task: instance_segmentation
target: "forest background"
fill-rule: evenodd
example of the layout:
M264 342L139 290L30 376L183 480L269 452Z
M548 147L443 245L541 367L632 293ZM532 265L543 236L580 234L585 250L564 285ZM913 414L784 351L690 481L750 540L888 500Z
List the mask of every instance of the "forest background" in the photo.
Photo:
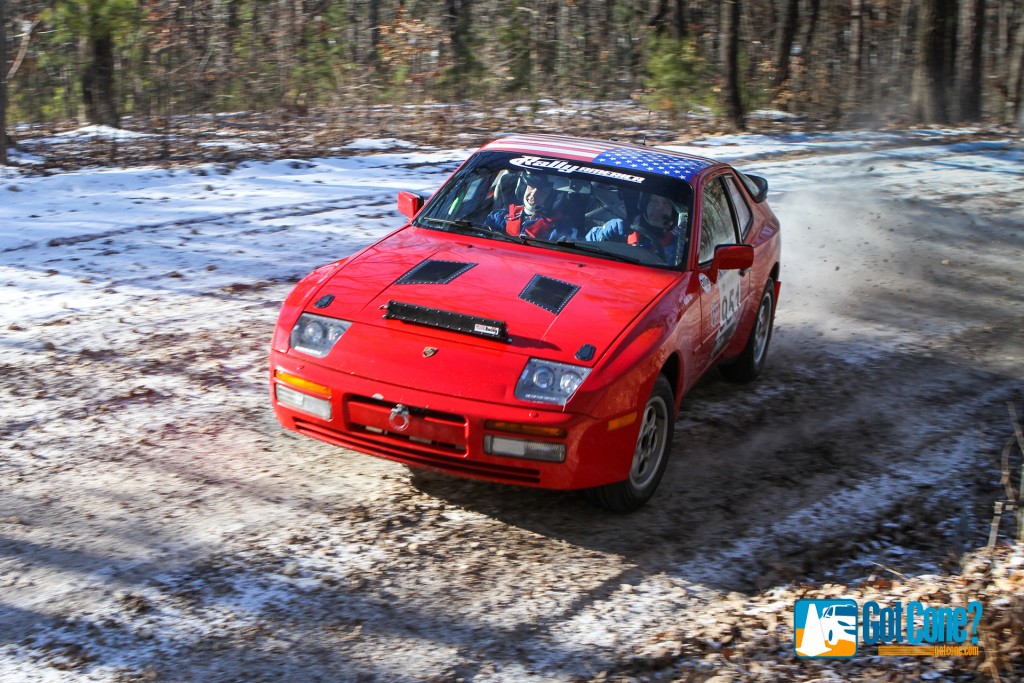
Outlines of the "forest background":
M453 123L450 110L525 112L512 125L528 128L530 108L570 101L600 111L604 102L632 101L661 125L679 128L709 122L717 129L747 129L750 112L766 108L831 127L974 123L1024 125L1024 0L641 0L0 0L0 163L7 163L8 134L27 128L95 124L163 132L199 124L199 115L230 112L260 113L260 125L272 130L276 121L309 121L338 133L362 120L386 134L402 130L395 109L418 104L416 119L442 136L467 127L465 118ZM564 122L568 132L596 134L609 122L592 116ZM511 124L506 116L489 125L478 119L471 126L501 130Z

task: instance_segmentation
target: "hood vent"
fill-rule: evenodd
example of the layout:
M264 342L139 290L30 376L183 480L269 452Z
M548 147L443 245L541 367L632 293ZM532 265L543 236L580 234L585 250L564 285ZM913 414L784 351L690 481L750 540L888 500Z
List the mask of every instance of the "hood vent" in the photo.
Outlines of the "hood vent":
M472 263L427 259L410 270L396 280L394 284L447 284L478 264Z
M534 276L520 294L519 298L534 304L555 314L559 313L579 290L580 286L543 276L538 274Z
M386 307L384 318L400 320L405 322L458 332L501 341L509 341L507 326L505 322L401 302L390 300Z

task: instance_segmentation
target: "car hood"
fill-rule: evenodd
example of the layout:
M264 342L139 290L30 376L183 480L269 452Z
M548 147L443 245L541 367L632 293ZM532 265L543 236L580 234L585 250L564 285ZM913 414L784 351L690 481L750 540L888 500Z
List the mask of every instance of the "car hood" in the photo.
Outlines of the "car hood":
M403 357L428 353L427 347L460 357L460 366L475 373L491 369L507 374L501 366L514 365L516 377L523 366L522 355L582 365L594 365L622 333L681 274L552 250L407 227L349 260L311 299L307 311L347 319L354 323L332 353L342 355L358 350L361 359L357 373L381 379L410 371ZM499 325L507 330L507 338L488 337ZM399 310L427 320L411 323L406 315L390 316ZM338 356L337 360L348 366L352 360ZM484 325L480 335L473 332L475 325ZM464 331L445 329L460 326Z

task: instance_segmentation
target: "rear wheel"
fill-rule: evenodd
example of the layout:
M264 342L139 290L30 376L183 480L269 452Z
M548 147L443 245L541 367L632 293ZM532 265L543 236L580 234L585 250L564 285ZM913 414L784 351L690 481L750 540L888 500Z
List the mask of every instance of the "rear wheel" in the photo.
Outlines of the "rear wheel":
M772 334L775 308L774 296L775 292L773 279L769 278L764 289L757 311L755 320L744 348L740 355L732 362L719 366L720 373L728 380L743 383L753 381L760 373L764 366Z
M588 497L595 504L616 512L631 512L643 506L655 492L662 478L668 462L673 438L675 417L673 392L670 384L664 376L659 376L641 415L641 423L628 478L623 481L586 490Z

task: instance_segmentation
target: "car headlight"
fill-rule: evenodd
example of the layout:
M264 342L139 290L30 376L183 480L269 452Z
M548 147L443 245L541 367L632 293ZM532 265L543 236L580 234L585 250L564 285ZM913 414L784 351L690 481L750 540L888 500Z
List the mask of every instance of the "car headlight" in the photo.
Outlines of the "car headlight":
M352 324L351 322L307 313L302 313L292 329L290 337L290 346L296 350L317 357L324 357Z
M575 392L589 374L590 368L583 367L539 359L530 359L523 370L515 389L515 397L524 400L564 405Z

